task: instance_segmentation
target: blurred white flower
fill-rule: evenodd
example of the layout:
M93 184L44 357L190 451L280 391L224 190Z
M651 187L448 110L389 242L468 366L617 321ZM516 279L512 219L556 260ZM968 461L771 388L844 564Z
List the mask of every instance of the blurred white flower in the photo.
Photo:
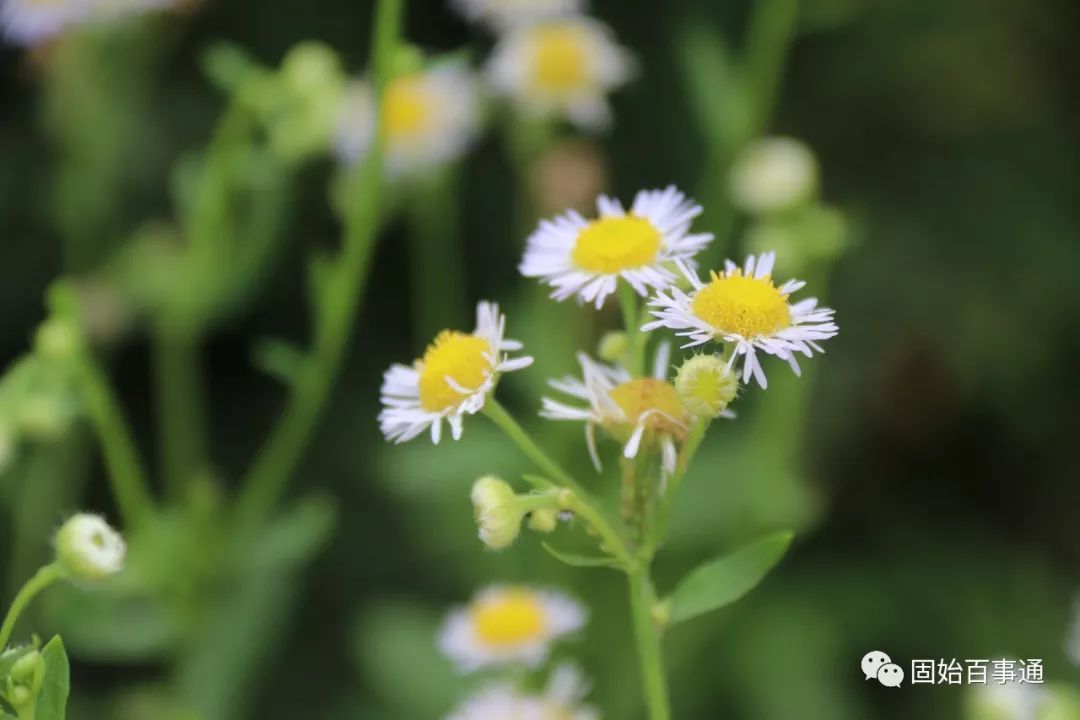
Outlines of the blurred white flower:
M585 0L451 0L451 4L463 17L472 22L482 23L497 31L502 31L535 23L539 21L572 15L584 10Z
M82 24L119 22L128 16L147 11L164 8L177 4L177 0L0 0L0 33L10 41L22 45L32 45L56 36L71 27Z
M526 694L505 683L484 687L460 705L446 720L599 720L599 714L593 707L581 704L588 692L588 684L578 668L567 663L554 668L544 693L538 695Z
M554 641L583 627L586 621L586 611L578 602L567 596L551 590L517 586L492 586L477 594L469 605L453 609L445 621L439 635L439 647L462 671L469 672L488 666L515 663L535 667L545 660Z
M686 264L680 265L692 288L689 294L676 287L660 292L650 303L655 320L643 326L643 331L666 327L691 340L684 347L696 346L710 341L735 344L729 360L730 367L743 357L742 382L747 382L752 376L763 389L768 383L757 355L758 351L785 359L797 375L801 372L795 354L811 357L814 352L824 352L817 342L837 335L838 328L833 319L834 310L818 306L814 297L791 304L788 297L806 285L804 281L790 280L777 287L771 277L776 253L769 252L750 257L742 268L727 260L723 273L713 272L707 284Z
M573 209L551 220L544 220L528 239L525 254L518 270L526 277L535 277L554 288L551 297L559 301L575 296L582 302L590 302L600 309L608 295L616 291L620 279L630 284L639 295L646 296L650 289L660 290L668 287L676 277L670 268L676 260L688 261L713 239L710 233L690 234L690 223L703 209L672 186L662 190L639 191L629 212L616 200L600 194L597 203L599 218L587 220Z
M745 211L756 214L762 214L780 211L800 205L810 200L817 190L819 172L816 159L807 145L795 139L784 137L773 137L756 141L745 148L736 159L732 167L730 177L730 189L734 202Z
M616 43L610 30L604 25L589 18L573 17L538 24L512 31L500 39L486 67L486 74L496 93L509 97L527 113L564 118L584 129L602 129L611 123L606 95L629 80L635 72L635 63L630 53Z
M397 77L386 87L380 119L386 168L392 179L429 170L460 157L468 148L478 132L480 113L477 83L468 68L455 64L441 64L424 71ZM354 163L367 154L371 147L376 123L376 110L370 81L355 81L347 92L338 126L337 150L343 162Z
M464 415L474 414L483 408L487 395L494 390L500 374L525 368L534 362L530 356L511 358L506 352L521 350L521 342L505 338L505 319L496 304L482 301L477 306L475 330L471 333L443 330L427 348L423 357L410 366L395 364L385 373L381 393L383 408L379 415L380 427L385 437L397 443L409 441L430 428L432 442L440 442L443 419L449 422L454 440L461 438Z

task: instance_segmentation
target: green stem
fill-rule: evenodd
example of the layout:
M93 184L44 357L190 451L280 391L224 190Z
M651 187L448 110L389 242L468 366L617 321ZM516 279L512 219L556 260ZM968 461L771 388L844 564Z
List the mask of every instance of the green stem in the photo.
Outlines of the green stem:
M636 570L628 573L628 580L631 612L641 671L641 683L650 720L670 720L671 716L667 685L663 663L660 632L653 618L653 609L656 604L656 595L647 565L639 565Z
M483 411L536 466L559 485L569 488L583 498L588 498L588 494L569 473L553 460L539 447L531 437L493 396L486 399Z
M645 336L640 329L640 314L638 308L638 297L633 288L629 283L620 280L617 285L617 289L628 344L627 353L627 368L633 377L640 377L644 375L644 366Z
M647 561L651 559L662 542L666 533L674 503L683 478L707 431L711 421L706 419L697 419L691 427L679 453L675 471L668 480L667 485L658 505L654 521L650 527L642 547L642 555Z
M174 499L180 497L186 484L204 466L206 454L202 400L203 394L198 341L195 333L175 329L167 325L159 325L155 330L153 345L159 422L159 441L162 469L167 488Z
M153 510L153 502L135 445L118 402L105 375L88 349L81 349L73 359L73 365L88 416L101 445L116 503L125 526L133 528L140 524Z
M576 514L596 531L602 542L604 548L614 556L621 563L624 570L628 573L634 572L637 568L637 562L619 535L600 512L588 502L575 493L569 498L561 498L566 509Z
M452 168L448 168L431 177L418 180L414 200L408 204L408 214L410 222L409 247L414 328L418 348L423 348L440 329L461 327L461 315L466 306L463 255L459 230L456 197L458 173Z
M327 288L316 308L315 335L309 361L295 383L287 405L278 423L246 477L236 510L241 523L257 523L270 511L282 493L311 437L343 360L344 352L354 325L374 248L382 200L383 170L382 133L377 125L371 151L357 167L348 184L354 194L345 209L343 247ZM401 32L404 0L378 0L373 32L372 61L375 97L380 98L393 76L394 60Z
M753 106L750 125L751 138L764 131L773 111L787 57L797 24L800 0L757 0L749 22L745 55L745 64L748 82L753 94Z
M16 595L0 627L0 649L6 648L20 614L39 593L55 582L63 578L65 573L61 566L56 563L51 563L40 568L23 586Z

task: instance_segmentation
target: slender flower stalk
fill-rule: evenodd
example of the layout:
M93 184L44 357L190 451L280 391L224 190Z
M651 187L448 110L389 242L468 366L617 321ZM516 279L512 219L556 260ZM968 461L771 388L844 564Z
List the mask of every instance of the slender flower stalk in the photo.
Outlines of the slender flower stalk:
M332 385L337 376L358 310L360 297L365 286L378 228L384 178L383 159L383 138L377 127L382 121L376 114L371 150L357 166L349 185L356 193L345 210L343 247L317 312L313 345L304 372L297 377L288 403L276 427L246 476L236 512L243 523L256 523L270 511L283 492L321 416ZM372 56L374 95L380 99L394 75L394 58L399 45L405 0L378 0L375 17Z
M60 564L54 562L40 568L36 574L25 583L16 595L0 627L0 650L6 648L9 642L16 623L22 612L38 594L59 580L65 578L65 572Z

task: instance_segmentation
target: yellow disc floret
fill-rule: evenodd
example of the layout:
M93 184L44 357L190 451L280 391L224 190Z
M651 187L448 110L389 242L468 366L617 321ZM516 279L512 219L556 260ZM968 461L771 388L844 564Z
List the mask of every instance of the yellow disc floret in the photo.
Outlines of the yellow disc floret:
M484 338L456 331L443 330L428 347L419 364L419 392L420 404L424 410L438 412L446 410L459 404L467 395L447 382L448 377L461 389L470 390L480 388L492 370L492 354L490 344Z
M508 589L480 599L470 612L476 636L486 645L501 647L518 645L532 641L542 637L546 630L545 609L539 597L529 591L520 589Z
M642 421L648 429L679 436L684 430L687 412L674 386L663 380L652 378L636 378L614 388L610 393L612 399L624 413L628 425L636 426Z
M696 294L692 303L692 310L698 317L724 333L736 334L746 338L751 338L769 335L790 326L791 318L787 297L776 288L770 278L745 277L739 269L729 275L719 275L713 273L711 281Z
M593 221L580 232L572 252L572 260L580 269L597 273L613 273L645 266L654 262L661 246L661 234L648 220L631 215L621 217L606 217Z
M384 137L395 140L407 140L423 134L429 125L433 112L433 105L430 93L422 75L416 75L398 77L390 83L385 92L382 115L382 130Z
M588 62L588 53L583 35L573 26L551 25L536 28L532 31L533 81L538 90L545 93L559 95L570 94L587 86L589 82Z

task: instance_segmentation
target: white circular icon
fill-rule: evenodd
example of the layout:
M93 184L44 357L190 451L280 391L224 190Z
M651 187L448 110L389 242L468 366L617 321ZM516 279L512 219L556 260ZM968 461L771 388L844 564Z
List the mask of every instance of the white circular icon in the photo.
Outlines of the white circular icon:
M903 681L905 676L904 670L898 665L892 663L888 663L880 667L878 671L877 678L882 685L888 687L899 687Z
M877 677L880 668L892 662L890 657L886 653L879 651L872 651L863 656L861 663L861 668L867 680Z

